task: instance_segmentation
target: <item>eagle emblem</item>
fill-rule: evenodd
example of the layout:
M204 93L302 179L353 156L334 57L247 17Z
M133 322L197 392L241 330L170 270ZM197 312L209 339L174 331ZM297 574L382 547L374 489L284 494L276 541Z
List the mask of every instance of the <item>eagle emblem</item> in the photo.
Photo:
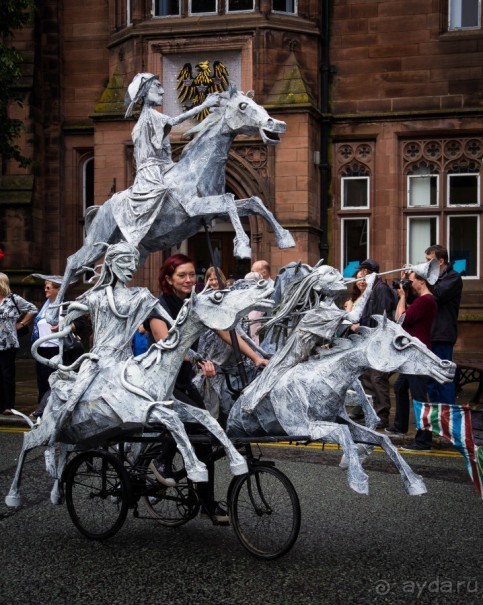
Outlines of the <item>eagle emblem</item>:
M225 65L219 61L213 61L213 71L211 71L209 60L199 62L195 67L198 73L193 76L191 63L185 63L178 75L177 80L177 94L184 111L201 104L209 93L222 92L229 88L228 71ZM194 118L200 121L206 117L209 113L209 109L205 109Z

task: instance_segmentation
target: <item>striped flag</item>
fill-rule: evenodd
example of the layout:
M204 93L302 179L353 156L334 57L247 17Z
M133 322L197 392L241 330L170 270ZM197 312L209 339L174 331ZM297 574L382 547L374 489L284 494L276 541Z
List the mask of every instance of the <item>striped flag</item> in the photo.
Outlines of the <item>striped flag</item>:
M465 459L468 472L479 495L483 500L483 447L475 445L473 435L471 420L471 408L467 405L421 402L413 400L416 423L417 428L430 431L447 439L458 449Z

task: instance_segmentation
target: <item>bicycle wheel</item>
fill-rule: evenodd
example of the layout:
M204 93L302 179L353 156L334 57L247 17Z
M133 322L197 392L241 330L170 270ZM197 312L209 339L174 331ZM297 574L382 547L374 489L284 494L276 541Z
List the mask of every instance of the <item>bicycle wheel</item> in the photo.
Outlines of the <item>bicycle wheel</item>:
M145 504L149 515L160 522L163 526L174 527L181 526L197 516L199 509L199 503L197 495L192 484L186 477L184 471L184 463L181 455L177 453L172 462L172 470L175 476L181 476L176 487L168 487L158 484L154 476L150 474L151 481L156 483L158 487L155 492L143 498Z
M83 452L75 457L67 470L65 482L66 486L66 501L69 514L73 523L82 534L91 539L106 539L113 536L122 526L126 518L129 506L128 489L128 479L121 463L114 455L101 451Z
M256 557L262 559L269 560L277 558L288 552L295 543L300 529L301 515L299 500L296 491L289 479L279 470L271 466L261 464L251 469L249 474L237 478L231 491L230 512L234 530L243 547Z

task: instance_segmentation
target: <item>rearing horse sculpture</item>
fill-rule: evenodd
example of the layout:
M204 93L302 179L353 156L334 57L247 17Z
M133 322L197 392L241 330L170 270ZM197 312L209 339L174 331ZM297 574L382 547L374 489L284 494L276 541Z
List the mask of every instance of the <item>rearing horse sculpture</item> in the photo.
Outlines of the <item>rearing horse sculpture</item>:
M150 204L158 203L159 207L147 231L142 228L143 200L130 205L130 215L126 218L126 207L129 203L131 189L116 194L102 205L96 208L94 216L88 227L84 246L68 258L63 281L56 302L61 302L69 285L93 263L102 256L102 249L95 244L99 242L113 243L122 239L138 247L142 262L150 252L167 249L196 234L203 225L215 218L229 218L235 230L234 255L241 258L251 258L249 239L242 227L240 217L253 214L262 216L274 231L277 245L281 248L294 247L295 243L289 231L282 228L273 215L258 197L235 200L233 194L225 193L225 169L230 148L237 135L260 135L264 144L271 145L280 142L279 135L285 133L285 123L273 118L249 96L235 90L220 95L220 106L212 109L212 113L200 124L187 133L197 135L185 147L179 161L168 168L163 174L163 184L157 200L150 200ZM134 224L136 220L136 208L139 214L138 225Z

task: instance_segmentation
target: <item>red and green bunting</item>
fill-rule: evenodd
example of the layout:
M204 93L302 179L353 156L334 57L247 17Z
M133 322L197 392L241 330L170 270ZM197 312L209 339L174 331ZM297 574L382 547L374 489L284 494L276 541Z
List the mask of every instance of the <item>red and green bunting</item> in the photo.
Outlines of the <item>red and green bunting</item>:
M430 431L447 439L461 452L465 459L468 472L481 498L483 499L483 446L476 446L474 442L471 420L471 408L467 405L420 402L413 400L414 409L417 428Z

